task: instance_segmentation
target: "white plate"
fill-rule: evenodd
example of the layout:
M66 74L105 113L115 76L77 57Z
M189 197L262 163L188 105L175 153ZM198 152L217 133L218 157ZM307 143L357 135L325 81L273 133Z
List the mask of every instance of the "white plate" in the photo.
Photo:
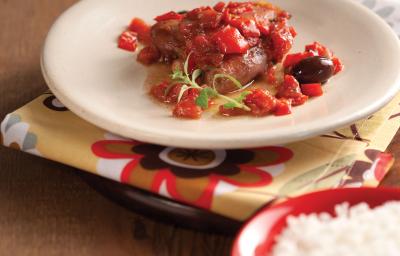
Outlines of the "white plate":
M294 141L321 134L343 126L368 116L382 107L392 99L399 90L400 82L400 49L398 39L385 22L366 8L350 0L281 0L271 1L293 14L292 23L299 33L293 51L302 50L304 45L316 40L328 46L343 60L346 70L333 79L324 87L326 95L311 100L302 106L294 108L293 114L285 117L271 117L259 118L244 117L236 118L203 118L199 120L181 120L171 117L170 111L157 105L148 97L143 85L146 77L146 67L139 64L131 53L120 50L115 46L119 35L133 17L142 17L150 23L153 17L172 9L177 11L196 7L200 5L212 5L217 1L205 0L198 1L176 0L83 0L64 13L51 28L46 41L42 58L42 70L51 90L68 108L81 117L98 126L117 134L143 141L172 146L196 148L232 148L253 147Z

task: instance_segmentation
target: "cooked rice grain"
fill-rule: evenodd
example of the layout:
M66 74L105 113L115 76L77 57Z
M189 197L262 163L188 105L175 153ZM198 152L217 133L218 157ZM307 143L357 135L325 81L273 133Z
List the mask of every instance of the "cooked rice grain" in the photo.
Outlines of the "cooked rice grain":
M304 215L296 217L292 216L288 218L288 226L277 239L277 243L273 250L272 256L383 256L400 256L400 202L393 201L372 209L365 203L350 207L348 203L335 206L336 218L327 213Z

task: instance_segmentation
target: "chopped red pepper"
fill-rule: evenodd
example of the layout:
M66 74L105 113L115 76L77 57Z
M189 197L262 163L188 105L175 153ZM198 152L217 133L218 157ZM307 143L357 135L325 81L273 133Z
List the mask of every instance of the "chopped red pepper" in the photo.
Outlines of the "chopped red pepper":
M193 20L198 19L200 13L204 12L202 11L212 10L214 9L208 6L205 7L202 7L196 8L192 10L187 13L186 12L186 17L188 17L188 18Z
M322 96L323 94L323 92L322 87L320 83L314 83L310 84L301 84L301 90L303 94L308 96L311 97L315 97Z
M288 27L284 27L280 29L276 27L273 26L271 30L271 38L274 51L273 52L273 56L274 61L279 62L283 59L284 56L288 53L291 48L293 44L294 39L290 30Z
M231 14L229 13L229 9L225 9L223 12L222 20L226 23L229 24L229 23L231 19Z
M193 46L197 49L195 50L202 51L206 51L212 47L212 46L207 36L203 35L198 35L194 37L193 42Z
M335 57L331 59L333 60L332 61L334 66L334 75L338 74L340 72L344 69L344 65L342 63L339 58Z
M125 50L134 52L136 50L137 46L137 33L130 31L124 31L119 38L118 43L118 47Z
M295 37L297 36L297 32L293 26L289 27L289 30L292 36Z
M228 7L229 8L236 8L250 5L253 6L253 3L251 2L229 2Z
M180 118L195 119L196 119L200 118L203 111L201 107L197 106L195 102L199 94L198 90L194 89L189 89L187 93L184 97L182 97L181 101L177 103L173 111L173 115Z
M290 100L284 99L279 99L281 100L277 100L276 106L275 108L274 115L279 116L288 115L292 113L291 110L291 104Z
M291 67L295 65L301 61L302 60L306 58L315 56L316 55L312 52L304 52L302 53L288 54L285 59L283 63L283 67L286 68Z
M214 6L214 10L215 10L219 12L223 12L223 11L225 7L225 3L223 2L219 2Z
M267 24L257 24L257 27L262 35L265 36L267 36L267 38L270 34L270 26Z
M255 21L251 19L243 18L234 18L229 21L229 24L238 29L239 29L242 35L247 38L250 37L260 37L261 33L257 26Z
M161 56L159 51L153 46L150 46L143 48L138 55L137 60L143 64L148 65L149 65L156 62L160 59Z
M166 103L173 103L173 104L177 103L178 98L183 84L177 83L179 84L169 84L169 83L165 81L161 83L152 87L150 93L154 97L161 102ZM189 91L185 91L182 97L183 98L187 97L188 94L190 90Z
M167 103L168 102L166 99L166 90L169 86L170 85L166 82L163 82L157 85L152 86L151 91L150 89L150 94L154 97L161 102Z
M289 75L285 75L284 80L278 91L277 96L279 98L291 99L292 101L292 105L295 106L301 105L305 103L308 99L308 96L304 95L301 91L300 86L298 82L293 76Z
M330 58L330 60L333 56L333 54L328 48L317 42L315 42L309 45L306 45L305 50L307 51L311 51L315 52L318 56Z
M270 66L267 70L266 75L266 79L269 84L273 85L277 85L278 81L277 82L276 72L277 68L276 65L272 65L274 66Z
M173 85L171 89L170 87L169 90L166 96L167 102L170 103L177 103L178 98L182 88L183 84L178 83L178 84ZM189 91L185 91L182 97L185 97L188 92Z
M281 11L278 16L279 18L290 19L291 18L291 14L289 12L285 11Z
M140 42L146 45L150 45L151 43L151 39L150 26L145 23L142 19L138 18L134 18L131 22L129 26L129 30L137 33L139 42Z
M247 95L244 101L245 105L249 107L251 110L251 114L255 116L264 116L268 114L273 110L274 110L276 103L276 98L271 95L267 92L262 91L264 90L258 89L254 89L256 90L252 90L251 94Z
M249 48L249 45L246 39L240 34L239 30L235 28L228 25L223 28L217 32L214 36L214 38L220 51L221 52L225 54L242 54L246 52Z
M173 11L171 11L169 12L164 14L156 17L155 20L158 22L169 20L179 20L183 19L183 15L177 13Z
M253 10L253 5L255 4L251 2L230 2L227 7L229 10L231 14L239 15L245 12L249 12Z

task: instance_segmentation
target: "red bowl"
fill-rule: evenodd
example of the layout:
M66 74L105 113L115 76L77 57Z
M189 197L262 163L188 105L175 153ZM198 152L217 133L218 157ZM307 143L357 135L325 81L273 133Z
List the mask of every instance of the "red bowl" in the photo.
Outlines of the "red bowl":
M257 213L246 223L237 236L234 243L231 254L233 256L267 256L271 251L275 243L275 238L286 226L286 220L289 215L297 216L301 214L306 214L326 212L334 215L334 206L342 203L347 202L352 206L364 202L368 204L372 208L383 204L388 201L396 200L400 200L400 189L382 188L346 188L342 189L338 189L315 192L298 197L290 199L282 203L277 204L270 207L265 207Z

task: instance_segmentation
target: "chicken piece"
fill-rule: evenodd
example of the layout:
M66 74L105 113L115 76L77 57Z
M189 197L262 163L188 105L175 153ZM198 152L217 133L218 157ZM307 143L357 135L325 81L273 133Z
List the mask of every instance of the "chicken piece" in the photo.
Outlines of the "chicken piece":
M292 45L282 40L277 43L269 36L274 24L278 21L284 12L270 4L255 4L249 9L242 12L240 4L233 4L231 8L239 8L231 11L235 14L228 16L209 7L198 8L189 12L181 19L174 19L159 21L151 28L152 42L160 53L164 62L173 63L173 68L181 67L190 52L193 53L191 61L192 67L198 68L204 71L203 82L212 87L215 74L222 74L229 75L235 78L243 85L247 84L266 71L268 65L277 61L275 55L282 55ZM218 78L214 87L221 93L226 94L238 89L233 82L226 78ZM235 45L235 37L226 36L226 33L219 37L217 35L226 28L234 28L240 39L246 43L248 50L238 51L238 45ZM228 50L221 50L221 40L232 48ZM283 21L279 26L289 31ZM285 39L278 32L277 39Z
M259 75L265 72L267 67L267 56L264 50L260 47L252 47L246 54L240 55L234 55L230 56L224 61L220 67L211 69L205 73L205 77L204 82L209 85L213 85L214 76L217 74L224 74L229 75L234 77L243 85L247 84L253 80ZM219 93L225 94L239 89L229 79L223 78L218 78L215 83L215 87Z
M179 27L180 21L178 20L165 20L167 21L162 21L155 24L151 29L152 41L154 45L160 52L165 60L170 61L176 59L185 57L185 51L184 53L185 44L184 39L179 31Z

